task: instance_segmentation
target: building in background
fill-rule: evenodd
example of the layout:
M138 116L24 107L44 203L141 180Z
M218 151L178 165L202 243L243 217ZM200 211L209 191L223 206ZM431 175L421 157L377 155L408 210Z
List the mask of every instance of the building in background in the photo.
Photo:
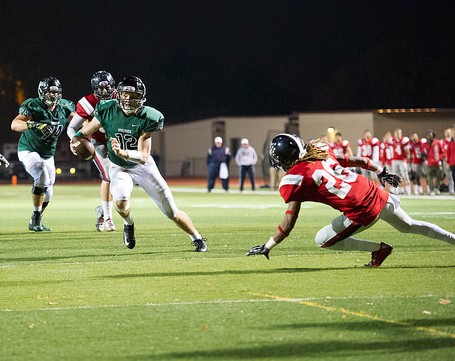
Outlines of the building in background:
M387 109L356 111L310 112L297 112L287 115L214 117L176 124L166 123L162 132L154 133L152 141L152 154L159 159L160 169L165 177L207 177L206 156L207 146L217 136L221 136L227 146L234 151L240 147L241 138L247 137L254 145L258 155L257 177L267 179L269 166L268 147L271 140L276 134L283 132L297 134L305 141L315 138L330 137L331 133L341 132L344 138L350 140L354 154L356 153L356 139L362 136L364 129L371 129L380 140L384 133L399 127L407 137L412 131L423 135L429 127L442 137L443 130L455 123L455 109L443 109L427 108L425 109ZM96 169L91 169L89 162L80 161L71 154L66 143L62 141L56 157L56 165L62 168L61 178L65 176L76 179L97 178ZM11 141L1 144L0 152L7 156L15 151L16 138ZM75 168L80 171L72 174L65 172L67 168ZM236 165L231 162L231 174L236 174ZM0 179L11 175L0 174ZM19 172L20 164L14 168Z

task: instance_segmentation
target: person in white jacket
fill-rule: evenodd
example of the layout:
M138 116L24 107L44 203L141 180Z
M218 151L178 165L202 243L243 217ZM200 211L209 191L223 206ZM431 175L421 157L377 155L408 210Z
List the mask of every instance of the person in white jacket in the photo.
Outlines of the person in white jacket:
M241 147L237 151L235 158L236 163L239 167L239 175L240 191L244 191L244 182L247 174L248 174L251 184L253 192L255 189L255 166L257 162L257 154L254 148L250 146L247 138L243 138L241 141Z

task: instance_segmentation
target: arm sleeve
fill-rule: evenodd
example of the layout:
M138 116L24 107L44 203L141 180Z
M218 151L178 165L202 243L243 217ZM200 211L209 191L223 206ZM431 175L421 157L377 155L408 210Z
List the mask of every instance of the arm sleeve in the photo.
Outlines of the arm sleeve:
M70 139L74 136L74 135L82 126L85 120L85 119L76 113L75 113L70 122L67 129L67 134Z

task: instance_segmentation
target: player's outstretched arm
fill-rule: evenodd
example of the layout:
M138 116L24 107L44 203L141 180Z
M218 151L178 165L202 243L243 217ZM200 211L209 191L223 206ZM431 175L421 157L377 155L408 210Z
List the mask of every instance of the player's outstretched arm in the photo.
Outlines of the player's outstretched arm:
M289 202L289 204L282 222L278 226L273 235L265 244L261 245L257 245L251 248L249 252L246 253L247 256L258 255L264 255L269 260L269 253L273 247L282 242L290 233L294 227L297 220L301 205L301 203L296 201Z
M345 157L341 156L337 156L338 163L344 167L359 167L376 173L381 184L383 187L387 183L391 185L396 188L401 182L401 177L395 174L390 172L386 167L381 167L380 165L369 159L364 157L350 156Z

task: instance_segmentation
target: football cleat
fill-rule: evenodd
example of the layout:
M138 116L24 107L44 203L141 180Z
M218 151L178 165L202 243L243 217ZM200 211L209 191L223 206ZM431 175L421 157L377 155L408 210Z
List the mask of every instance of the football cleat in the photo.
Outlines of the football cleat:
M372 252L372 257L371 261L365 264L365 267L379 267L383 262L392 252L393 248L392 246L385 243L381 242L380 249L376 251Z
M35 211L32 214L32 218L30 218L30 222L28 223L28 227L29 231L40 232L48 232L52 231L52 228L47 227L42 223L41 222L41 212Z
M115 231L116 229L116 228L112 220L112 219L109 218L104 221L104 230L108 232Z
M104 222L104 218L102 206L101 207L100 205L96 207L97 220L96 221L96 230L101 232L102 231L105 229Z
M41 222L41 213L38 211L34 211L29 222L28 229L31 231L39 232L44 231L43 226Z
M42 229L42 230L46 232L46 231L49 232L53 230L49 227L48 227L41 223Z
M195 252L206 252L208 248L206 243L206 239L205 238L202 238L192 241L192 243L195 247Z
M135 241L134 228L134 224L130 225L125 224L124 227L124 243L127 248L132 249L135 247Z

